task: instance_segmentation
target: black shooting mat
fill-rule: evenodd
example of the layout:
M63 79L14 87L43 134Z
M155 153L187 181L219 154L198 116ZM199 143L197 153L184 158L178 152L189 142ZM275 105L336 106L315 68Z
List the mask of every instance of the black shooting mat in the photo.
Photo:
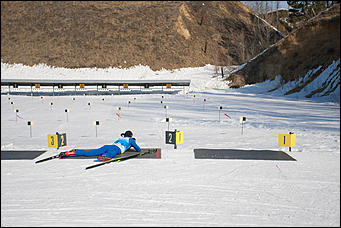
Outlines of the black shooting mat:
M39 151L35 150L1 150L1 160L32 160L36 158L42 154L46 152L46 150Z
M230 149L205 149L202 148L198 149L194 149L195 160L196 159L231 159L254 160L279 160L296 161L296 159L295 159L284 152L283 151L263 150L252 150Z

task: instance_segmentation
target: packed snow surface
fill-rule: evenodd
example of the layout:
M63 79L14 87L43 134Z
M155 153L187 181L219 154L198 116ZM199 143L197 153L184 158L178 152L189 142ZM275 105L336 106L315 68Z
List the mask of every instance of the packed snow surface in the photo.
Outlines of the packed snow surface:
M128 69L73 69L53 68L42 65L34 66L12 65L1 63L1 77L8 79L111 79L115 80L146 79L191 79L191 86L174 94L137 94L106 96L38 96L6 95L6 87L2 88L1 103L1 150L48 150L35 160L1 160L1 226L204 226L340 226L340 105L336 103L298 97L289 97L265 93L276 82L267 82L239 89L232 89L219 77L214 77L214 67L209 65L199 68L153 71L148 67L138 66ZM90 149L113 143L125 130L131 130L141 148L161 148L161 159L133 159L118 163L112 163L89 170L84 168L95 163L95 159L58 159L36 164L37 160L74 148ZM282 150L297 161L221 159L194 159L194 148L223 149ZM184 131L184 143L176 147L165 143L165 133L168 129ZM67 134L67 146L57 149L49 147L47 136L56 132ZM278 146L278 134L286 134L290 132L296 133L296 144L290 153L288 148ZM240 117L246 117L242 132ZM94 121L99 121L97 136ZM166 117L172 118L174 122L166 123ZM19 110L18 120L14 112L15 108ZM27 121L32 121L31 134ZM117 118L118 107L121 118ZM220 112L218 106L224 107Z

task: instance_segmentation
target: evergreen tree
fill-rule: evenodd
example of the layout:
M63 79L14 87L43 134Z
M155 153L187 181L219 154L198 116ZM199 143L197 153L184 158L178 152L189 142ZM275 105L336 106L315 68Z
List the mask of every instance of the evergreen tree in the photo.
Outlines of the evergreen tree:
M321 11L333 4L333 1L287 1L288 6L290 7L289 12L289 17L292 23L293 22L298 22L302 20L308 19L314 16L315 16Z

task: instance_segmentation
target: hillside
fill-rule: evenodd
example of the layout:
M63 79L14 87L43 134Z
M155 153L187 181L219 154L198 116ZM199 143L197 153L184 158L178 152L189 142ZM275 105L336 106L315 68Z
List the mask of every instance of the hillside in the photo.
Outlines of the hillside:
M260 15L264 18L266 18L267 23L268 22L285 35L287 35L292 31L294 26L288 22L289 20L289 13L287 9L277 9L279 10L275 10L271 11L264 15Z
M252 84L269 80L274 80L279 74L281 77L281 84L297 80L309 74L308 78L294 86L287 94L295 93L301 90L311 82L336 61L340 59L340 5L336 4L331 8L321 13L300 26L292 32L285 38L281 40L262 53L257 57L249 61L237 71L230 74L227 79L231 87L241 87L248 84ZM315 93L327 87L331 87L329 92L334 91L340 84L340 63L330 72L330 77L323 83L314 88ZM331 82L335 83L331 86ZM312 96L313 94L307 95Z
M240 2L222 1L201 2L197 1L128 1L122 2L114 1L110 2L92 1L77 2L69 1L39 1L29 2L1 1L1 58L4 63L20 63L31 66L35 64L44 63L51 66L72 68L91 67L103 68L112 67L120 67L125 68L140 64L150 66L152 70L203 66L207 64L218 65L238 65L253 57L281 38L279 34L260 20Z

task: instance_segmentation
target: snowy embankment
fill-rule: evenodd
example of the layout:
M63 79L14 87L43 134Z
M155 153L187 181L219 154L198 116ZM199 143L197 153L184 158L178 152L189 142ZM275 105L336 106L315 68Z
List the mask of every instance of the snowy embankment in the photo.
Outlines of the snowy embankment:
M152 71L149 67L139 66L128 69L73 69L51 68L44 65L30 67L19 65L10 65L1 63L1 78L58 79L191 79L189 93L181 92L175 95L154 94L110 96L61 96L55 97L1 96L1 150L39 149L48 151L34 160L1 160L1 226L340 226L340 108L338 103L316 101L312 98L302 100L297 97L275 96L264 92L274 88L274 81L238 89L230 89L220 77L214 77L214 66L173 70ZM111 143L123 132L128 129L133 131L140 147L161 147L161 159L134 159L89 170L83 168L94 163L94 159L54 160L39 164L33 162L71 148L96 148ZM297 161L212 159L194 159L193 148L211 148L283 150ZM165 131L169 129L165 117L173 118L169 128L184 131L184 143L174 149L173 145L165 144ZM47 147L47 135L57 132L67 134L67 146L57 149ZM278 147L278 133L286 134L290 131L296 133L296 145L291 149ZM240 115L247 118L241 135ZM93 121L100 121L97 138ZM34 122L31 138L28 124L29 120ZM119 120L116 115L117 107L122 107ZM18 121L13 109L20 109ZM223 107L219 116L218 105ZM66 119L65 108L70 110ZM166 111L164 105L169 107ZM224 113L232 118L227 118Z
M237 91L248 93L262 94L266 94L279 97L283 97L297 99L306 99L315 101L326 102L331 102L340 103L340 59L336 60L338 61L333 61L333 63L327 67L313 80L311 80L312 75L313 75L320 70L322 66L309 70L305 76L293 81L290 81L284 84L282 81L281 75L277 75L274 80L268 80L262 83L258 83L253 85L248 85L242 88L237 89ZM240 70L248 64L246 63L233 70L231 73L236 72ZM252 61L262 54L259 55L248 61L248 62ZM298 90L292 93L289 92L295 89ZM262 52L268 51L267 49Z

